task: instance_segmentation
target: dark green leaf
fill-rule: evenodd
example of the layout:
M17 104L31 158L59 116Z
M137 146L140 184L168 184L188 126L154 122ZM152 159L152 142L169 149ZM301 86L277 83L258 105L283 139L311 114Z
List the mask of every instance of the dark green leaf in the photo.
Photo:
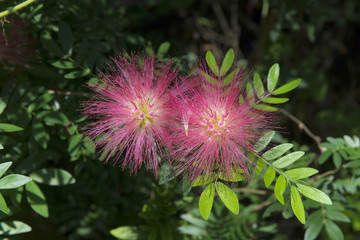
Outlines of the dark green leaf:
M199 207L201 214L206 221L209 218L211 211L213 203L215 191L215 188L213 183L210 183L205 189L200 196L199 203Z
M271 104L278 104L287 102L290 99L288 98L277 98L270 97L262 99L262 103L263 102Z
M283 175L280 175L277 180L275 184L274 192L276 197L283 206L284 204L284 199L283 194L286 188L287 181Z
M71 29L68 24L64 23L65 22L60 22L59 27L59 31L58 33L59 37L59 41L62 48L67 56L71 56L72 52L73 44L73 37Z
M338 152L334 152L333 155L333 161L336 168L339 168L340 167L342 162L340 154Z
M57 57L62 58L63 58L64 54L58 45L52 38L49 32L45 31L44 30L41 34L41 42L45 49L57 56Z
M297 180L300 179L306 178L318 173L318 170L313 168L309 168L308 167L304 168L300 168L289 170L284 173L285 174Z
M216 182L216 190L218 194L218 195L226 207L232 212L236 215L239 213L239 202L237 197L235 193L229 187L224 184L220 182Z
M255 73L254 76L253 80L255 91L258 97L258 98L262 99L261 98L265 92L264 86L260 77L258 73Z
M268 73L267 80L267 88L269 92L272 92L275 88L277 84L280 72L279 64L275 63L270 69Z
M274 167L279 168L279 169L284 168L290 165L296 161L306 153L301 151L297 151L292 153L291 153L283 157L278 160L276 160L273 164Z
M5 162L0 164L0 177L4 176L3 175L8 169L12 164L12 162L8 161L10 162Z
M327 218L328 218L334 221L337 221L349 223L351 222L351 220L348 216L341 212L334 210L333 211L330 207L330 209L327 209L325 213L326 213Z
M263 158L267 160L272 160L282 155L286 152L293 147L293 144L289 143L285 143L274 147L267 151L263 154Z
M0 194L0 210L6 214L9 214L9 210L8 208L5 200L1 193Z
M269 166L264 176L264 182L266 187L268 188L273 181L276 175L275 169L270 166Z
M72 69L76 68L76 66L73 62L69 61L61 60L49 60L48 62L53 66L60 69Z
M221 77L224 76L231 67L233 63L234 59L234 51L231 47L226 54L223 60L220 70L220 75Z
M321 203L331 205L332 203L331 199L323 192L320 190L313 187L306 186L301 184L297 184L297 187L298 191L308 198Z
M30 174L31 178L35 181L39 183L41 183L54 186L60 186L64 185L73 184L75 183L75 180L72 175L68 172L62 169L54 168L44 168Z
M171 240L173 239L172 230L171 226L169 221L162 221L159 225L159 229L160 235L162 240Z
M50 139L50 136L43 125L40 121L34 120L33 124L32 125L32 132L33 136L37 143L39 143L42 148L46 149L47 147L47 145Z
M4 123L0 123L0 132L12 132L21 131L24 129L22 128L12 124Z
M208 65L213 73L217 76L219 75L219 70L218 66L216 62L216 60L213 54L210 50L208 50L205 57L207 65Z
M32 209L40 215L46 218L49 216L48 208L46 200L44 195L41 190L38 186L34 181L30 181L32 182L27 183L25 187L26 188L27 196L27 200Z
M170 43L168 42L163 42L159 47L158 51L158 55L160 56L164 56L168 51L170 47Z
M327 150L321 154L319 158L319 163L322 164L326 162L330 157L332 154L332 150Z
M307 229L305 233L304 240L316 240L320 233L323 228L323 223L321 219L321 218L317 221L312 223L308 229Z
M275 131L271 131L269 132L268 132L262 136L256 144L255 146L256 152L258 152L262 150L268 145L275 134Z
M343 232L342 231L338 226L337 224L336 224L332 221L328 219L327 219L325 223L325 228L328 235L331 240L343 240L344 238Z
M291 186L291 205L294 213L301 223L305 224L305 212L302 200L300 195L298 191L295 186Z
M10 174L0 179L0 189L12 189L17 188L24 185L32 180L31 178L22 175L16 174Z
M44 121L48 123L54 124L58 124L63 125L68 124L70 123L68 119L63 113L56 111L41 111L37 116L38 118L43 120Z
M135 240L139 239L139 231L137 227L126 226L123 226L110 230L110 234L118 239L123 240Z
M86 56L88 53L90 45L88 40L87 39L83 39L81 43L80 44L80 48L77 52L77 56L76 54L75 61L79 64L81 64L84 60L86 57Z
M299 85L301 81L301 79L298 79L294 80L280 87L272 92L273 95L278 95L289 92L290 91L297 87Z
M24 233L29 232L32 230L30 226L22 222L18 221L4 221L0 223L0 235L6 234L7 235L12 235Z
M42 108L48 104L54 97L54 95L49 93L44 93L39 97L32 103L28 106L28 111L32 112L33 110Z
M201 75L211 84L214 84L212 85L218 86L218 81L214 78L212 77L208 74L202 71L200 71Z
M254 108L262 111L276 111L279 109L271 106L270 106L262 104L258 104L254 106Z

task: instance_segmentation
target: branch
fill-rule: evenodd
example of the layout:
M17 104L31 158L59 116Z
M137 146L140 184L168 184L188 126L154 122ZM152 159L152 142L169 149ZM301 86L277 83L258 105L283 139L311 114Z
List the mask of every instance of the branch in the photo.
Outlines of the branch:
M27 6L36 0L28 0L24 2L13 7L12 7L7 10L0 12L0 18L5 16L9 14L17 11Z
M320 146L321 142L321 138L310 131L310 129L301 121L293 115L284 109L280 108L279 107L279 111L285 115L291 120L297 124L299 129L304 131L308 136L314 140L318 147L320 151L320 152L324 152L326 149Z

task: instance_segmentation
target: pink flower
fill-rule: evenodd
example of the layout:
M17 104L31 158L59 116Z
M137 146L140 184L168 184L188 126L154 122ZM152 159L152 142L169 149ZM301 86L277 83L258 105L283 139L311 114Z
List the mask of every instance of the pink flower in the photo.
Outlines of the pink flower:
M132 55L130 62L123 56L113 60L115 67L110 69L110 73L102 74L102 83L98 85L89 85L92 90L96 92L97 95L84 104L85 108L84 113L92 117L97 119L97 121L88 125L88 129L86 133L94 140L97 147L101 148L101 157L106 157L106 163L113 157L113 163L120 162L122 167L129 166L131 172L136 173L144 163L147 168L151 169L157 174L159 161L158 154L163 154L163 148L166 147L166 141L169 137L168 125L171 117L170 106L169 86L176 76L177 72L171 69L171 64L170 60L166 65L157 63L155 58L143 57L140 61L138 56Z
M270 122L273 118L273 113L267 113L254 109L250 103L249 98L239 102L239 97L246 95L242 89L244 81L241 79L244 74L240 73L235 76L230 85L223 87L223 78L217 78L219 85L215 86L207 81L205 77L201 75L195 74L184 82L177 91L178 99L179 99L173 109L182 109L182 113L177 116L177 124L173 124L173 129L172 142L175 147L174 151L175 167L178 173L181 173L186 180L193 181L201 176L206 176L199 179L214 178L221 176L224 179L230 180L239 174L248 174L248 166L254 164L250 159L250 155L255 152L255 144L267 129L271 128Z

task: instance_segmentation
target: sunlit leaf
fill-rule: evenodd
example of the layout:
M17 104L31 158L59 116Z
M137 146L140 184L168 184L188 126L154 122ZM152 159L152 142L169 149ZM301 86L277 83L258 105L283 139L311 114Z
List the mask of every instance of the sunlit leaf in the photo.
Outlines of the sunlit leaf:
M73 184L75 183L75 178L68 172L62 169L54 168L44 168L42 169L41 169L31 173L30 176L35 181L39 183L41 183L54 186L59 186Z
M261 79L259 74L255 72L253 80L255 91L259 99L260 98L261 98L265 92L264 86Z
M31 178L18 174L10 174L0 179L0 189L12 189L17 188L24 185L32 180Z
M285 143L274 147L267 151L263 154L263 158L267 160L272 160L282 155L286 152L293 147L293 144L289 143Z
M279 64L275 63L270 69L268 73L267 80L267 88L269 92L272 92L275 88L277 84L280 72Z
M298 191L308 198L321 203L325 204L332 205L332 202L330 198L325 193L320 190L313 187L307 186L301 184L297 184L297 187Z
M311 168L305 167L307 168L299 168L288 170L283 173L297 180L300 179L306 178L318 173L319 171L317 169Z
M214 184L210 183L205 189L200 196L199 203L199 207L201 214L206 221L209 218L211 211L213 203L214 198L215 190Z
M300 158L306 153L301 151L297 151L292 153L291 153L283 157L278 160L276 160L273 164L273 166L280 169L283 168L287 167L296 161Z
M220 75L221 77L224 76L231 67L233 63L234 59L234 51L231 47L226 54L223 60L220 70Z
M273 95L278 95L289 92L290 91L297 87L299 85L301 81L301 79L298 79L294 80L280 87L272 92Z
M271 131L269 132L268 132L262 136L256 144L255 146L256 152L258 152L262 150L268 145L275 134L275 131Z
M291 186L291 205L294 213L301 223L305 224L305 212L302 200L300 195L298 191L295 186Z
M287 182L284 176L282 175L280 175L277 180L275 184L274 192L276 197L283 206L284 204L284 199L283 194L286 188L286 184Z
M239 202L237 197L233 190L224 184L220 182L216 182L216 191L218 194L218 195L226 207L232 212L237 215L239 212Z
M213 73L217 76L219 75L219 70L218 66L216 62L216 60L213 54L210 50L208 50L205 57L207 65L208 65Z
M12 124L4 123L0 123L0 132L12 132L21 131L24 129L22 128Z
M27 183L25 187L27 195L27 200L32 209L40 215L46 218L49 216L48 207L45 196L44 195L41 190L38 186L34 181L30 181L32 182Z

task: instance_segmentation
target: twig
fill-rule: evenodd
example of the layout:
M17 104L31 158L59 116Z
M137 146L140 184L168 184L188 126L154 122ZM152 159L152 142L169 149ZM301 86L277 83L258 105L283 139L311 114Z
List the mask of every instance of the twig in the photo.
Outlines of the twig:
M27 6L36 0L28 0L24 2L13 7L12 7L7 10L0 12L0 18L5 16L9 14L17 11Z
M321 179L327 176L332 175L336 173L340 170L346 166L344 165L343 165L338 168L330 170L319 175L314 176L309 182L310 183L312 183L319 179Z
M279 111L285 115L291 120L297 124L299 129L304 131L307 135L315 141L320 151L320 152L324 152L326 149L322 147L321 146L321 138L310 131L310 129L301 121L293 115L284 109L280 108L279 107Z

